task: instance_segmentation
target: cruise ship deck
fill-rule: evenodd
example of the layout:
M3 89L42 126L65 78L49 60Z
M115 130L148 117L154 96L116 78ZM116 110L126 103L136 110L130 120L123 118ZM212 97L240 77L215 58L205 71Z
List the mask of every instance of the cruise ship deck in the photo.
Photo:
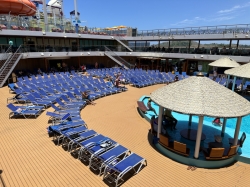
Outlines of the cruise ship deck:
M81 116L87 124L89 129L92 129L115 140L122 145L146 159L148 164L136 175L125 180L122 186L249 186L250 165L239 162L225 168L217 169L207 169L197 168L195 171L187 170L187 165L180 164L166 157L155 150L151 143L150 124L138 114L136 101L143 95L149 95L150 93L163 85L156 85L139 89L129 86L127 92L98 99L95 106L86 106L81 112ZM0 101L1 125L0 130L1 134L0 139L1 143L0 150L0 165L1 175L0 186L4 187L13 186L79 186L114 186L102 180L102 177L96 175L88 167L72 156L60 146L56 146L48 135L47 131L48 123L48 117L44 112L36 119L32 118L28 119L9 119L8 115L10 111L6 108L6 98L11 97L7 87L2 87L0 91L1 96ZM51 111L51 107L47 110Z

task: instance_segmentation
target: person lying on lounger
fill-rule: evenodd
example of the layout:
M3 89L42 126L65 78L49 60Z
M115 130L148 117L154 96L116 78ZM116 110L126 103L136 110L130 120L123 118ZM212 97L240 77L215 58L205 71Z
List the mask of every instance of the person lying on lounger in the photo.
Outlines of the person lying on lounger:
M90 99L90 95L89 95L88 91L84 91L83 93L82 91L82 99L86 101L88 104L94 105L97 103L95 103Z

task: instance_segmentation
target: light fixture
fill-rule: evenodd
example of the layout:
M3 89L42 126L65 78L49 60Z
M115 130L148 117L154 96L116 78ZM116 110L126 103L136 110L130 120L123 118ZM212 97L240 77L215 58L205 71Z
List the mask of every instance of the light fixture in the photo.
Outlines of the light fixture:
M203 58L203 55L201 55L201 58Z
M113 35L112 37L111 35L111 39L114 39Z
M171 37L167 37L170 39L171 39Z
M65 54L68 55L70 53L68 52Z
M245 35L245 37L248 37L248 35Z
M41 33L44 35L46 35L46 33L44 32Z
M83 53L80 54L83 56Z
M234 36L237 38L237 35Z
M90 55L90 52L86 53L89 55Z
M130 56L132 54L130 51Z
M65 38L67 38L66 34L64 37Z
M194 57L195 58L196 58L195 54Z
M49 54L49 56L52 56L52 54Z
M41 53L41 56L44 56L44 53Z
M78 34L79 37L81 37L81 34Z

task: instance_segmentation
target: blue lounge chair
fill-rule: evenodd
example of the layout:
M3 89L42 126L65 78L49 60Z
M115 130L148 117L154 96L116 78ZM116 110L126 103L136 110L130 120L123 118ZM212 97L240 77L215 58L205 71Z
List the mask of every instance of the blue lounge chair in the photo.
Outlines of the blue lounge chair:
M14 106L12 103L8 104L7 106L11 111L9 115L9 119L13 117L20 116L22 116L26 118L26 116L33 116L37 117L41 112L43 110L37 110L23 109L19 107Z
M62 140L62 144L64 144L65 140L68 139L68 140L77 138L78 136L79 138L79 134L88 130L88 128L84 125L74 128L70 128L62 131L59 132L61 133L57 133L60 135L57 135L58 145L60 140L61 138Z
M51 117L49 118L52 120L52 124L58 123L62 123L71 118L71 115L69 113L63 114L59 114L52 112L47 111L46 115Z
M102 169L109 163L115 159L122 157L122 160L129 152L129 150L121 145L118 145L113 148L104 153L103 153L100 155L95 155L92 157L91 158L89 163L89 167L96 171L97 170L99 170L99 176L102 172Z
M96 144L100 144L105 141L109 139L109 138L104 136L100 134L96 136L85 141L78 143L78 144L81 148L79 150L78 154L78 158L80 158L83 152L88 148L95 146Z
M35 98L31 95L25 95L26 98L27 96L27 100L33 104L36 105L41 105L45 107L46 108L48 107L53 103L49 101L45 101L41 99L37 99Z
M60 105L58 106L62 109L76 109L80 110L83 106L71 104L63 103L60 99L56 99L56 102Z
M147 163L145 159L134 153L131 153L129 156L120 161L119 160L114 160L106 166L104 171L103 180L105 179L110 183L111 183L115 182L116 186L115 184L116 187L121 184L119 184L119 180L121 180L123 176L131 170L133 169L136 175L140 171L144 163L147 165ZM134 167L139 166L138 170ZM117 162L118 161L118 164Z
M84 141L85 140L90 138L91 140L91 137L98 135L97 132L96 132L93 130L88 130L88 131L78 134L78 137L76 138L70 139L70 141L68 145L68 151L71 152L71 149L72 151L74 145L76 145L76 147L79 143L80 142Z
M86 126L86 124L83 120L81 121L74 122L70 121L66 122L56 125L52 125L48 127L48 132L51 133L51 132L56 133L60 133L65 130L72 128L75 128L81 126Z
M39 106L31 104L26 104L28 105L17 106L20 108L26 110L43 110L44 108L44 106Z
M56 110L54 112L61 114L69 113L72 114L76 114L80 115L80 111L77 109L61 109L53 104L51 104L51 107Z
M83 150L85 151L80 151L79 154L78 158L81 160L88 161L90 161L94 156L99 155L107 151L117 145L117 141L116 143L115 141L111 139L107 139L105 140L104 140L95 144L95 145L91 147L87 147L87 148Z
M63 95L63 96L60 97L66 102L66 103L71 104L82 106L86 105L86 101L73 101L69 99L68 98L68 97Z

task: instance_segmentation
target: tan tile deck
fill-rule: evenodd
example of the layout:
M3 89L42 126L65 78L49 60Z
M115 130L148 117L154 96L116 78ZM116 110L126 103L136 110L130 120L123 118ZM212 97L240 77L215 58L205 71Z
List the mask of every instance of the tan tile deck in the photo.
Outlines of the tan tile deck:
M187 166L175 162L158 153L149 143L148 134L150 126L148 122L141 118L137 111L136 101L143 95L146 95L162 85L158 85L140 89L130 87L128 92L102 98L96 101L96 106L88 106L82 110L81 114L83 119L87 122L88 127L115 140L132 151L147 159L148 164L139 174L132 177L123 184L123 186L222 186L249 186L250 182L250 165L238 162L234 165L227 168L217 169L205 169L199 168L194 171L186 170ZM11 96L8 92L8 87L0 88L0 115L1 119L0 132L0 170L4 170L1 176L4 181L6 187L19 186L32 187L39 186L108 186L103 182L101 177L97 176L78 160L73 158L70 154L54 144L47 134L48 118L44 113L36 119L8 119L9 110L6 107L6 98ZM4 186L3 185L0 178L0 186Z

